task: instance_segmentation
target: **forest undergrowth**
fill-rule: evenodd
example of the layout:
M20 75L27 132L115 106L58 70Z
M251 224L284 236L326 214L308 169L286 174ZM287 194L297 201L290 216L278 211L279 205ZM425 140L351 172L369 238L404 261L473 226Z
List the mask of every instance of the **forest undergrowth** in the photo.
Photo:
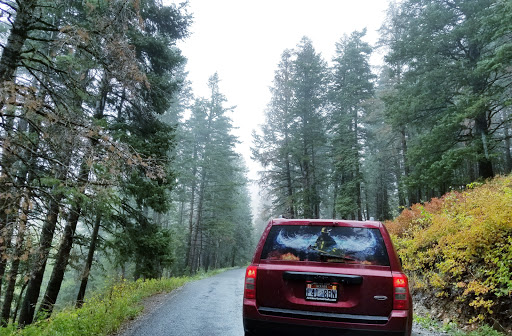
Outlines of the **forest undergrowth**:
M512 175L495 178L484 183L471 183L465 190L449 192L440 198L434 198L429 202L413 205L410 209L406 209L393 221L386 222L386 226L392 235L399 254L403 261L403 266L410 279L410 285L413 296L429 309L432 315L442 320L456 323L470 329L485 324L508 334L512 331Z
M188 282L225 271L225 269L218 269L203 273L199 273L194 276L189 276L131 281L125 279L115 281L103 290L91 295L90 299L85 302L82 308L76 309L72 307L65 308L55 314L51 318L38 321L21 329L15 324L11 324L5 328L0 328L0 336L14 335L21 336L38 336L81 335L85 336L96 335L111 335L121 328L124 322L133 319L144 310L142 300L156 294L170 292L182 286Z

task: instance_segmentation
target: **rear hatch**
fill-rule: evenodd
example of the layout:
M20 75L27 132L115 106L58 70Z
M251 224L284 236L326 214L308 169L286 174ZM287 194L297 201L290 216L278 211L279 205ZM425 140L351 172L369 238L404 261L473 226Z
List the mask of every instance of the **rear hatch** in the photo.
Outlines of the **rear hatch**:
M258 268L256 299L261 313L271 315L358 323L385 324L392 309L393 303L393 280L385 245L380 230L376 228L326 225L276 225L271 228L263 247Z

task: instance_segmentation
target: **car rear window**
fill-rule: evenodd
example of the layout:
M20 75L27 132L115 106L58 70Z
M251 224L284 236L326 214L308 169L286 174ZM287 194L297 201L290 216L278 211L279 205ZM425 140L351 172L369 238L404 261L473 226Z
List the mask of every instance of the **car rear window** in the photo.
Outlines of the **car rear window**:
M261 259L268 260L307 261L328 262L389 266L389 259L381 232L377 229L371 228L300 225L280 225L271 227L262 251Z

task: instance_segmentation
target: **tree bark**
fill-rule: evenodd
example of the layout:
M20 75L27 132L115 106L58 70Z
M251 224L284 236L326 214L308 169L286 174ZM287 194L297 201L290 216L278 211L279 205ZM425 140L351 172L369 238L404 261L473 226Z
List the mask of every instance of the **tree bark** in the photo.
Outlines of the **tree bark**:
M52 273L39 309L40 316L46 318L50 316L60 291L66 268L67 267L76 229L81 213L81 200L77 199L70 212L59 247ZM89 168L86 162L93 148L89 148L89 149L83 158L78 178L83 189L88 180Z
M59 294L65 271L69 261L70 252L73 244L73 239L78 221L80 216L81 208L80 204L73 206L69 215L59 247L52 273L39 309L38 316L45 318L49 317L53 311L53 307Z
M34 318L35 308L38 300L43 279L43 277L52 243L60 208L60 202L63 198L63 194L59 193L51 200L47 216L41 231L40 241L38 250L36 254L36 261L31 271L29 282L20 310L19 325L23 327L24 326L32 323Z
M25 280L20 290L20 293L19 293L17 302L16 307L13 313L13 324L16 323L16 320L18 312L20 308L20 303L21 305L23 295L27 286L29 282L29 280Z
M34 154L28 154L28 159L27 166L19 170L19 184L25 184L26 186L20 208L21 212L18 218L17 235L16 243L9 274L9 280L7 285L3 303L1 319L3 324L8 322L11 311L11 306L13 299L20 262L25 251L24 248L25 237L28 221L32 196L30 186L34 178L36 167ZM27 132L27 126L25 122L24 124L19 126L20 132ZM37 142L33 144L30 152L34 153L37 149Z
M2 310L1 321L1 325L4 326L8 323L11 311L11 306L14 296L15 287L18 274L19 266L24 250L23 248L30 206L30 192L27 192L21 206L21 213L18 226L16 243L9 274L9 280L7 284Z
M194 238L192 242L191 257L192 262L191 263L191 272L194 274L199 266L199 261L202 247L198 250L197 248L199 236L201 230L203 205L204 195L204 190L206 182L206 172L203 168L200 187L199 192L199 197L197 209L197 213L195 227L195 231Z
M13 79L21 57L22 50L34 23L34 11L39 0L17 0L18 8L16 12L16 17L13 23L5 46L0 60L0 84L3 86L4 81L12 81ZM0 108L3 108L3 99Z
M187 249L185 261L187 266L191 269L192 259L192 248L194 225L193 226L194 216L195 198L196 186L197 164L194 164L192 175L193 177L192 185L191 189L190 208L188 228L189 232ZM193 162L196 162L197 158L197 143L194 144L193 158Z
M21 327L32 323L34 318L35 309L39 296L44 274L52 243L60 211L60 203L64 197L63 191L57 191L50 199L46 219L43 224L40 235L39 245L35 255L35 261L30 274L25 295L21 303L19 320L18 322ZM67 155L63 155L66 161L63 166L56 168L59 169L56 179L65 182L69 167L71 158L71 148Z
M81 283L76 302L76 308L80 308L83 304L89 276L92 265L97 243L101 221L102 216L99 213L96 217L96 219L91 237L91 241L89 247L88 255L86 261L82 275Z
M194 230L193 219L193 208L191 211L189 225L189 230L190 234L189 239L189 245L187 263L190 267L190 273L194 273L199 264L198 257L199 252L197 252L197 244L202 218L202 211L204 195L204 190L206 183L207 168L204 156L209 155L211 133L211 124L214 116L215 100L214 102L215 94L214 88L212 86L212 92L211 103L207 119L206 136L204 142L205 146L203 154L203 162L201 172L201 181L198 192L199 196L197 209L196 211L195 232L192 236L192 231ZM194 157L198 157L197 146L194 146ZM196 190L195 175L194 175L193 189ZM192 197L191 202L191 206L193 206L195 201L195 197ZM194 172L199 171L197 164L194 168Z
M53 270L39 309L40 316L45 317L51 316L52 312L60 291L66 268L69 262L70 253L73 246L74 238L78 222L81 215L82 205L79 197L72 207L65 226L63 236L60 243ZM80 192L84 193L85 187L88 182L90 169L87 163L97 144L96 140L90 140L86 153L83 157L78 176L78 184L80 187ZM102 79L101 91L97 104L97 108L94 116L97 120L103 118L106 101L109 89L109 81L106 74ZM82 99L76 99L75 102L77 110L81 107ZM85 87L85 82L81 84ZM88 78L87 74L84 78Z
M10 273L3 304L1 318L3 322L7 322L11 311L11 306L14 296L19 267L21 259L25 251L24 248L25 238L32 197L31 186L35 177L37 168L36 157L36 153L39 149L39 134L36 126L30 125L26 120L22 119L17 123L17 132L20 134L31 135L37 135L36 140L29 145L29 149L23 151L22 165L18 170L16 174L16 183L22 187L23 197L16 210L19 209L20 213L18 217L17 236L15 248L10 269Z
M9 224L9 215L5 214L3 218L6 224L0 229L0 288L0 293L1 295L2 284L4 277L8 260L7 256L7 252L11 247L12 243L11 243L13 232L14 226Z
M8 260L7 256L7 252L11 247L11 243L14 226L14 224L10 222L12 216L8 213L13 211L9 198L2 198L2 202L0 204L0 295L2 292L2 284ZM0 178L0 193L3 195L7 195L11 188L7 186L11 178L9 175L12 165L14 161L9 149L6 141L2 141L2 146ZM4 133L6 138L11 135L11 132L14 126L14 119L11 117L6 117L6 121L4 129Z
M488 134L488 130L486 114L484 112L475 119L475 125L476 129L475 132L477 136L481 137L475 141L481 141L481 150L480 157L478 160L478 167L479 177L486 179L494 177L494 172L493 165L490 159L489 155L489 151L487 142Z
M354 150L355 160L354 160L356 167L355 166L356 189L355 191L356 193L357 219L361 222L363 218L362 213L362 197L361 193L362 181L360 170L360 166L359 143L359 138L358 117L358 113L357 109L354 109L353 117L354 123Z
M287 199L288 207L288 218L292 218L292 219L296 217L295 210L294 197L294 189L292 184L291 167L290 159L288 154L286 154L286 162L285 160L286 174L287 191L288 201Z
M505 112L501 112L501 118L503 123L504 135L505 159L505 173L508 174L512 172L512 163L511 146L510 131L509 133L510 127L510 121L506 115L505 116Z

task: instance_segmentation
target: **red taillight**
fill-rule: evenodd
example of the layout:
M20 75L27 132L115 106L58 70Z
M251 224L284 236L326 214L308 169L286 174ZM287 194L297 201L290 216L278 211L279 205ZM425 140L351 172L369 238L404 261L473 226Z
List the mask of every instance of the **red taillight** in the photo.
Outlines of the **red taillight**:
M394 286L393 293L393 309L398 310L405 310L409 309L409 295L408 282L407 277L403 274L398 273L393 275L393 288Z
M255 266L249 266L246 271L245 281L244 292L244 298L249 299L255 299L256 297L256 283L257 267Z

